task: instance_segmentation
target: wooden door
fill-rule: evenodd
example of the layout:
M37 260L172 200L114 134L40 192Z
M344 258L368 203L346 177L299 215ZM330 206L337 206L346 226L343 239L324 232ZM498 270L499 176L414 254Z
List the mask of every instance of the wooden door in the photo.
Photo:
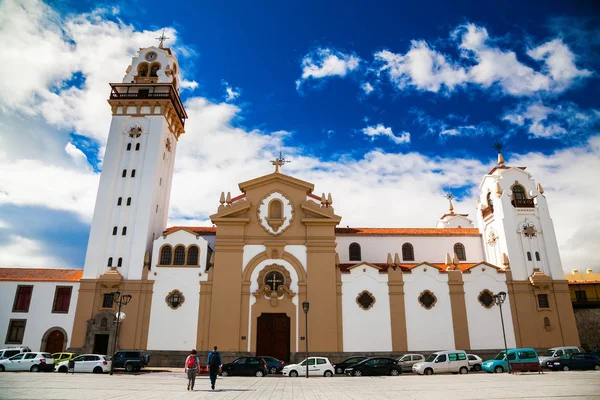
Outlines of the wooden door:
M257 321L257 356L270 356L285 361L289 361L290 349L290 319L286 314L280 313L267 313L261 315Z
M64 351L63 344L64 346L64 334L58 330L53 330L49 335L46 344L45 351L52 354L57 353Z

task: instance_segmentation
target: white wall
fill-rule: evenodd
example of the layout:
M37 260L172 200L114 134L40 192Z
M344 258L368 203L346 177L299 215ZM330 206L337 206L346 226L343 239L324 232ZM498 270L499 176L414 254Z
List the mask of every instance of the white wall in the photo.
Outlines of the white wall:
M388 351L392 351L392 338L390 314L390 306L388 284L388 275L379 273L379 270L367 265L361 265L341 275L342 285L343 346L344 352ZM372 294L376 301L370 309L364 310L355 300L365 289Z
M503 336L499 308L495 305L488 309L479 302L478 297L483 290L488 289L493 295L503 291L507 294L506 278L505 274L497 272L494 268L485 265L481 265L472 268L470 273L463 273L465 300L471 349L495 349L504 348ZM507 341L507 347L516 347L512 317L510 300L507 295L506 300L502 307Z
M10 319L27 319L22 345L30 347L32 351L41 351L40 346L44 335L50 328L59 327L67 331L67 347L70 347L71 336L79 289L79 282L38 282L26 281L22 282L12 281L0 281L0 302L3 306L0 310L0 340L3 347L19 346L15 344L6 344ZM16 291L18 285L34 285L29 309L27 313L20 312L12 312ZM72 286L71 300L68 313L52 313L52 309L57 286Z
M476 263L484 260L481 236L375 236L336 236L337 250L341 263L349 263L349 245L354 242L358 243L361 247L362 261L373 263L387 263L387 253L391 253L392 257L397 252L402 262L402 244L411 243L414 249L415 261L405 261L409 263L418 263L422 262L437 263L445 263L447 253L454 255L454 243L462 243L465 247L467 263Z
M409 351L442 350L455 348L454 332L447 274L439 273L436 268L428 266L420 266L412 269L410 274L406 272L403 276L404 281L406 321L406 325ZM423 290L429 290L436 296L437 301L434 307L428 310L421 305L418 298Z
M205 271L206 267L207 241L201 237L181 230L166 236L162 236L155 240L153 249L152 262L152 269L149 274L149 279L154 281L152 302L148 336L148 350L188 350L196 347L198 324L198 317L200 298L200 281L207 281L208 275ZM160 257L160 248L165 244L169 244L173 247L179 244L188 246L193 244L199 246L199 267L181 266L157 267ZM183 295L186 301L174 311L165 300L169 293L177 288Z

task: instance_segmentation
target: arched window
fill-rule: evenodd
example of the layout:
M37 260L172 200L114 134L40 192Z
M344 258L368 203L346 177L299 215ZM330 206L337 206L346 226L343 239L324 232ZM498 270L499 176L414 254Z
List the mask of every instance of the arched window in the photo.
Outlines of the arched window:
M175 248L174 255L174 260L173 264L176 265L184 265L185 263L185 247L180 245Z
M527 253L527 257L528 261L532 261L532 257L531 252L528 251Z
M122 197L119 197L118 199L117 206L121 206L122 202Z
M122 172L122 177L126 177L127 173L127 171L125 168Z
M136 170L134 168L131 173L131 176L132 178L135 177Z
M198 247L196 246L191 246L188 250L187 261L187 265L198 265L199 251Z
M113 259L114 258L110 257L109 256L107 266L110 267L112 267Z
M404 243L402 246L402 256L404 261L413 261L415 260L414 255L414 250L412 244L408 243Z
M459 261L466 261L466 253L464 245L460 243L456 243L454 246L454 252L456 255Z
M487 200L488 206L493 207L493 200L491 192L488 192L487 194L487 198L486 198Z
M128 143L127 146L126 150L129 151L131 150L131 143Z
M131 198L130 196L127 200L127 201L126 205L129 206L131 205Z
M137 151L141 150L140 149L140 143L137 143L135 149Z
M172 250L171 246L167 245L161 249L160 264L163 265L170 265L172 261Z
M540 254L540 253L536 251L535 254L536 261L541 261Z
M272 219L282 219L283 217L283 205L281 201L282 200L274 199L270 201L269 206L269 218Z
M349 247L349 260L352 261L361 261L361 248L359 244L357 243L351 243Z
M512 187L513 197L516 200L525 200L527 199L524 188L523 187L519 185L516 185Z
M112 234L115 235L117 234L117 226L115 226L114 225Z
M127 231L127 227L123 227L122 230L122 235L126 235Z
M147 77L148 75L148 64L146 63L141 63L138 67L138 76L143 77Z
M122 265L122 258L118 258L118 260L117 267L121 267Z
M157 77L157 72L160 68L160 65L158 64L152 64L150 68L150 77Z

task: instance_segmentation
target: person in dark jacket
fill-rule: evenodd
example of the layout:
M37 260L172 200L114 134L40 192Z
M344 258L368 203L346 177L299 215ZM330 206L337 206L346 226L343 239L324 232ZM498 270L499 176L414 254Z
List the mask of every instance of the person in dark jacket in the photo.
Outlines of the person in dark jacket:
M217 376L222 366L222 363L220 355L217 350L217 346L214 346L214 350L208 354L208 360L209 374L211 385L211 387L214 391L216 382Z

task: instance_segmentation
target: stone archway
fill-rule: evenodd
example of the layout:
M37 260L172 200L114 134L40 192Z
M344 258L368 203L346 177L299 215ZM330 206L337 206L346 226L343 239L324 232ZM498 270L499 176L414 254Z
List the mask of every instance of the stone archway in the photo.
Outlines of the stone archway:
M91 319L87 321L87 328L85 342L83 351L87 353L112 354L114 343L114 338L116 318L115 314L109 311L105 311L97 314Z
M63 328L55 326L47 330L44 334L41 341L40 350L45 352L52 353L64 352L67 347L68 337L67 332Z

